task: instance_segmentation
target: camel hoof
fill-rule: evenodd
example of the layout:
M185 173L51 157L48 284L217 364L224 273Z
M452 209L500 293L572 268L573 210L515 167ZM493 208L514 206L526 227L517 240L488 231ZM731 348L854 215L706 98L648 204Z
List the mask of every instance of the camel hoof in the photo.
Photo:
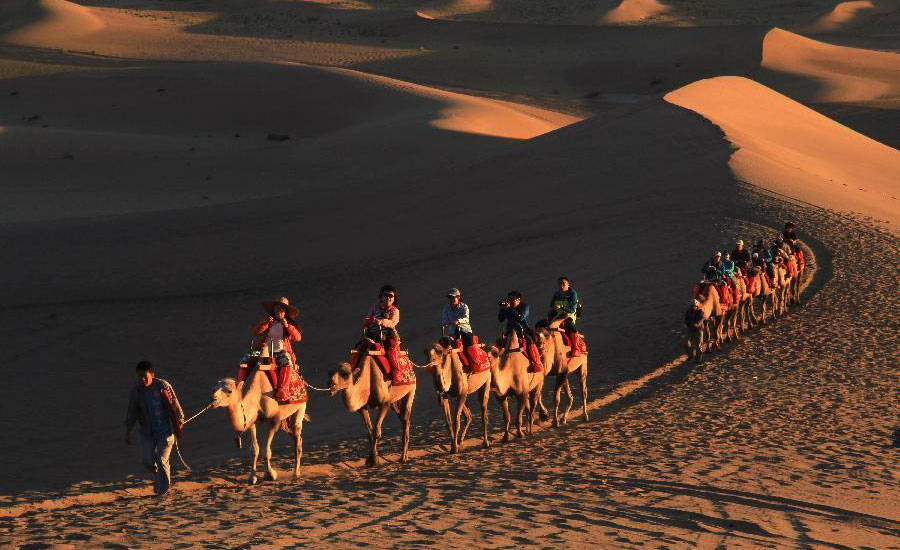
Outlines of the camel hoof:
M558 428L560 424L558 420L556 419L554 419L552 423L552 427L554 428Z
M489 449L491 446L490 442L486 440L484 442L483 440L482 447L484 449Z
M409 461L409 460L408 456L402 456L401 459L401 463L408 463Z
M278 475L276 471L271 469L267 471L264 479L267 480L272 481L276 481L278 477Z
M252 485L256 485L259 483L259 479L255 473L251 473L248 479L248 484Z
M587 412L585 412L584 415L584 420L585 422L589 422L590 420L589 416Z

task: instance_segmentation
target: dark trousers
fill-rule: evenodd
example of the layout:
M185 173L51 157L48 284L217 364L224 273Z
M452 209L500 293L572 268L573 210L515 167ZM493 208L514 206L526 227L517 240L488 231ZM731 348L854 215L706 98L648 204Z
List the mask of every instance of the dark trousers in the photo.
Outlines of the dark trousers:
M454 332L453 337L457 339L462 341L464 347L469 347L474 345L474 336L472 332L463 332L457 327Z

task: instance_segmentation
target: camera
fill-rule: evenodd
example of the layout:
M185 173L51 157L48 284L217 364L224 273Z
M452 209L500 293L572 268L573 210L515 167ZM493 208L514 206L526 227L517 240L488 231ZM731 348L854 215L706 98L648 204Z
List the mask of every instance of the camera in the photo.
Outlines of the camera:
M498 302L498 306L502 308L503 307L510 307L511 304L509 299L503 299Z

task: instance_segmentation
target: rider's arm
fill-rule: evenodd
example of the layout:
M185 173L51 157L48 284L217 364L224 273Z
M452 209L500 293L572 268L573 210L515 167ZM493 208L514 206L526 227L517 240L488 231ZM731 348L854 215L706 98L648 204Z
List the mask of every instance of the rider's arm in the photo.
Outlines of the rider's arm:
M391 328L395 328L399 321L400 317L398 308L393 307L389 316L381 320L381 326Z
M252 328L252 333L256 335L261 335L269 329L270 325L269 321L269 317L267 316L259 323Z
M451 322L453 321L450 316L450 309L449 305L445 305L442 311L442 326L447 327L452 327L453 323Z
M301 340L301 332L298 327L293 324L289 322L285 322L284 325L286 332L291 340L296 342Z
M464 325L469 324L469 307L465 304L461 304L462 316L457 317L458 325Z

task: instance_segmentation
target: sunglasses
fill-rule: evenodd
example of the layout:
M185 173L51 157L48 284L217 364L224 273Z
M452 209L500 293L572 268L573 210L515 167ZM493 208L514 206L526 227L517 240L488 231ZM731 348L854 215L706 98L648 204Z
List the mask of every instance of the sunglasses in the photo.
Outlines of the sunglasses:
M385 293L387 294L382 294L382 297L385 298L394 298L395 296L396 295L391 293L389 294Z

